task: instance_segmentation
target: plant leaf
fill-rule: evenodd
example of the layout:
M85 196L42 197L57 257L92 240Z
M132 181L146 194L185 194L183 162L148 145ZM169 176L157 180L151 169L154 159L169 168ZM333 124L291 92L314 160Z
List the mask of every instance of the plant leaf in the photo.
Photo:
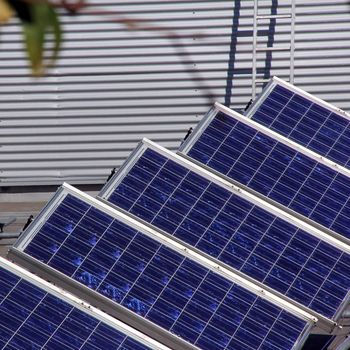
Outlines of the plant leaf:
M49 33L53 33L54 45L49 56L49 64L51 64L57 59L61 44L62 39L61 28L59 20L55 10L47 3L31 3L31 9L33 21L31 23L25 22L23 23L25 42L29 60L31 65L32 71L34 75L43 75L48 64L44 63L45 41Z
M30 24L25 23L23 26L24 36L26 48L32 71L34 75L43 75L43 61L44 39L44 32L42 26L35 21Z

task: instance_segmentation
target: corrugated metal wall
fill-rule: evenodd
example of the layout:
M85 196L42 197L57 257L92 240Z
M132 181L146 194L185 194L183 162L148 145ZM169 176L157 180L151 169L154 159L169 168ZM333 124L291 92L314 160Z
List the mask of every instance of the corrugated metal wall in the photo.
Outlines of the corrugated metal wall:
M113 166L119 166L141 137L147 137L171 149L176 149L187 129L198 121L212 102L208 95L215 95L215 99L236 109L243 108L250 98L251 89L253 0L184 1L136 0L131 1L93 0L88 14L74 17L62 14L65 32L64 48L57 66L43 79L30 78L22 50L20 30L15 21L1 28L0 45L0 186L67 182L74 183L102 183ZM348 91L350 87L350 9L348 1L297 1L295 72L295 84L345 109L350 110ZM274 46L288 44L290 39L290 26L288 20L268 21L259 29L259 42ZM289 75L289 52L276 52L271 56L260 53L258 63L259 73L265 76L276 75L286 79ZM261 13L290 13L289 0L259 0ZM129 30L119 21L124 18L135 20L138 25L147 26L146 30ZM110 15L95 15L90 12L95 8L110 11ZM179 40L169 39L169 31L178 35Z

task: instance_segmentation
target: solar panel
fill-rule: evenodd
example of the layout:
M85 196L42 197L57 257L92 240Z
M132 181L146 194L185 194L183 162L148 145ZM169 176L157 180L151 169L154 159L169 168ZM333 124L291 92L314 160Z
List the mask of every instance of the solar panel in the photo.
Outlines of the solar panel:
M35 350L40 349L61 349L72 350L76 349L93 350L108 350L112 349L131 350L170 349L132 330L127 326L88 305L66 293L62 293L57 287L52 286L0 257L0 349L12 350L29 349Z
M202 126L195 130L188 141L183 147L183 152L192 158L239 182L281 204L349 239L350 233L350 171L310 151L232 111L218 103L212 112L208 114Z
M318 153L348 168L350 167L350 116L343 111L307 93L300 89L277 78L273 78L256 101L247 112L247 116L277 132Z
M234 268L328 318L336 318L341 311L343 303L348 300L350 284L349 271L349 246L325 235L293 217L236 187L213 175L185 160L148 141L144 142L128 161L129 166L125 166L103 190L101 194L103 198L193 246L205 253Z
M71 188L65 186L41 215L41 220L33 224L33 231L25 233L17 245L19 249L90 288L148 320L177 335L202 349L277 349L292 349L298 342L302 343L310 330L312 317L307 318L300 310L296 315L266 299L267 291L264 299L242 285L250 283L233 282L192 259L162 243L157 238L135 228L128 217L93 199L87 200ZM138 227L147 227L137 223Z

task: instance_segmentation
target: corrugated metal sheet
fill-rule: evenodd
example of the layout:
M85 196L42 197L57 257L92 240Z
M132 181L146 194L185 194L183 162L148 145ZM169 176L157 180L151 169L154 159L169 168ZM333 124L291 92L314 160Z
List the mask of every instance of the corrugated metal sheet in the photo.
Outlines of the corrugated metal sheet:
M59 62L47 77L39 79L30 78L22 49L20 29L15 21L1 28L0 57L0 186L49 183L56 184L66 181L73 183L102 183L112 167L119 166L142 137L147 137L171 149L175 149L189 127L195 124L208 109L212 101L206 96L209 90L216 100L237 109L242 108L251 97L251 83L253 0L184 1L136 0L131 1L93 0L88 14L73 17L63 13L65 43ZM350 86L350 9L348 1L305 1L297 0L295 71L295 83L300 87L346 110L350 110L349 90ZM277 75L283 79L289 76L289 52L276 52L271 55L259 54L259 73L266 76ZM290 37L290 26L287 20L266 22L259 32L259 42L275 46L288 44ZM289 13L289 1L259 0L261 13ZM151 29L130 31L119 21L126 17L136 21L139 25L162 27L158 30ZM91 14L95 6L104 11L110 11L108 15ZM175 41L166 36L169 31L178 35L180 39Z

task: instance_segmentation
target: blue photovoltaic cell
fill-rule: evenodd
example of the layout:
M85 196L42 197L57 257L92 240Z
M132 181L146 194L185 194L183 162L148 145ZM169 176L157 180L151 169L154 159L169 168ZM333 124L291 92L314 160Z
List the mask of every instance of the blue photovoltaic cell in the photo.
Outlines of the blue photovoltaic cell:
M316 103L280 85L276 85L250 117L254 120L297 142L321 155L325 156L333 161L350 169L350 121L339 114L331 111Z
M25 249L25 252L120 304L132 311L179 336L202 349L214 350L227 349L269 349L274 350L291 349L307 325L306 321L298 318L265 300L223 278L145 235L118 221L74 197L68 195L63 201Z
M189 156L227 176L253 189L285 206L350 239L350 178L285 145L247 125L223 113L219 112L204 131L188 152Z
M107 200L125 209L206 253L233 267L327 317L333 318L343 299L347 296L350 286L350 256L336 248L322 241L251 203L245 200L148 148L128 173L121 181Z
M29 349L34 350L44 349L51 350L112 350L151 350L149 348L130 337L76 308L64 301L23 279L0 266L0 349L13 350Z

